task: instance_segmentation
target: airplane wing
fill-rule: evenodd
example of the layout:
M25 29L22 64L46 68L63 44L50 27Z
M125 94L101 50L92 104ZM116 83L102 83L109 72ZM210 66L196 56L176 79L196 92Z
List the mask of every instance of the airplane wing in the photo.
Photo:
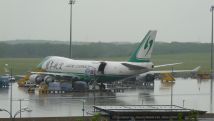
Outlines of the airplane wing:
M181 62L177 63L173 63L169 64L157 65L153 67L155 68L163 67L167 66L171 66L181 64L183 63Z
M166 70L154 71L150 71L147 73L156 74L169 73L176 73L189 72L195 72L199 71L200 67L200 66L197 67L191 70Z
M147 69L144 67L140 66L127 63L123 63L121 64L127 67L131 70L138 70ZM182 64L182 62L178 63L166 64L154 66L154 68L158 68L167 66L171 66L175 65Z
M63 76L75 78L81 78L79 76L72 73L64 73L50 72L30 72L33 74L37 74L50 75L59 76Z

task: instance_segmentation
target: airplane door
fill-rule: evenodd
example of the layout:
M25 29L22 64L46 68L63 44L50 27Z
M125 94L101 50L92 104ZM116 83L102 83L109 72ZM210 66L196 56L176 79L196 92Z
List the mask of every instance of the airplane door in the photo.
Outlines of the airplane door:
M101 62L98 68L98 73L100 74L104 74L104 71L107 64L106 62Z

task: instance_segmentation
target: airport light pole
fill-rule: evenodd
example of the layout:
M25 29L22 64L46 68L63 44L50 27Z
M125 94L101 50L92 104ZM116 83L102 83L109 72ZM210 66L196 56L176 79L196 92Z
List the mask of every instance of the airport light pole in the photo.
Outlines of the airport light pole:
M10 117L12 120L12 68L10 68Z
M184 109L185 100L183 100L183 107Z
M83 115L83 120L85 121L84 116L85 108L84 104L85 106L85 100L81 100L83 105L82 109Z
M96 101L96 93L95 95L96 87L96 83L97 85L96 78L93 83L93 102L95 107ZM95 109L94 107L94 111L95 113Z
M12 115L8 110L4 109L0 109L0 111L4 111L8 113L10 115L11 121L12 119Z
M211 6L211 10L210 8L212 14L212 18L211 21L212 19L211 32L211 77L210 90L210 103L212 108L213 96L213 14L214 6Z
M12 75L13 71L12 73L12 67L8 67L10 68L10 74L8 75L10 75L8 79L9 79L10 87L10 102L9 100L10 104L10 111L8 112L8 111L4 109L0 109L0 111L5 111L9 113L10 114L11 121L12 119L12 106L13 108L12 103ZM5 64L6 67L10 66L8 65L10 64Z
M173 82L171 80L171 107L172 109L173 101Z
M19 101L19 113L20 111L19 115L20 113L20 117L21 119L21 115L23 111L21 110L23 110L22 105L22 101L30 101L27 99L20 99L15 101ZM29 109L28 107L27 109ZM26 109L26 111L27 111L27 110Z
M69 1L70 7L70 39L69 52L69 58L72 58L72 5L76 4L75 3L75 0L71 0Z
M22 99L19 100L20 108L20 119L21 117L21 105Z
M14 117L15 118L19 113L24 112L31 112L32 110L30 108L26 107L25 108L21 108L21 110L18 110L14 115L13 117L12 115L8 110L4 109L0 109L0 111L4 111L8 113L10 116L10 117L12 121Z
M173 101L173 81L171 79L171 107L172 109ZM173 70L174 70L172 65L172 73L173 75Z
M31 112L32 110L30 108L26 107L24 108L22 108L15 113L13 118L14 118L19 114L21 114L21 112Z

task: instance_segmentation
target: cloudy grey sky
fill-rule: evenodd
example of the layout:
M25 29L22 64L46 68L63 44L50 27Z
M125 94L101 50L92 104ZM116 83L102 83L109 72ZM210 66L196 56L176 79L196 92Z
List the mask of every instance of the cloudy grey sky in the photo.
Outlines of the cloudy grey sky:
M185 42L183 41L198 42L210 42L211 18L210 6L214 4L214 0L77 0L75 5L73 7L73 41L95 41L110 42L114 41L121 42L139 42L149 29L154 29L158 30L158 35L156 41L162 41L167 42L176 41ZM69 0L0 0L0 40L29 39L37 40L37 39L69 41L69 26L70 18L69 20L70 11Z

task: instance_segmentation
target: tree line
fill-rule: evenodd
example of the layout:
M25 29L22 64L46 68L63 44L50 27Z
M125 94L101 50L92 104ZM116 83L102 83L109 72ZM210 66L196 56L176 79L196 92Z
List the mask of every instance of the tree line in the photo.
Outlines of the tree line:
M69 47L69 45L65 43L51 43L51 40L50 42L42 43L18 43L12 44L5 42L0 42L0 57L3 58L11 58L9 57L18 58L40 58L48 56L61 56L68 57ZM98 42L94 43L87 43L75 44L72 46L73 56L75 58L88 58L107 57L125 57L130 56L131 52L132 52L137 48L138 44L139 43L107 43ZM164 54L195 53L206 53L210 52L210 44L208 43L190 43L186 42L184 43L176 42L168 43L160 42L156 42L154 46L154 51L153 49L154 54Z

